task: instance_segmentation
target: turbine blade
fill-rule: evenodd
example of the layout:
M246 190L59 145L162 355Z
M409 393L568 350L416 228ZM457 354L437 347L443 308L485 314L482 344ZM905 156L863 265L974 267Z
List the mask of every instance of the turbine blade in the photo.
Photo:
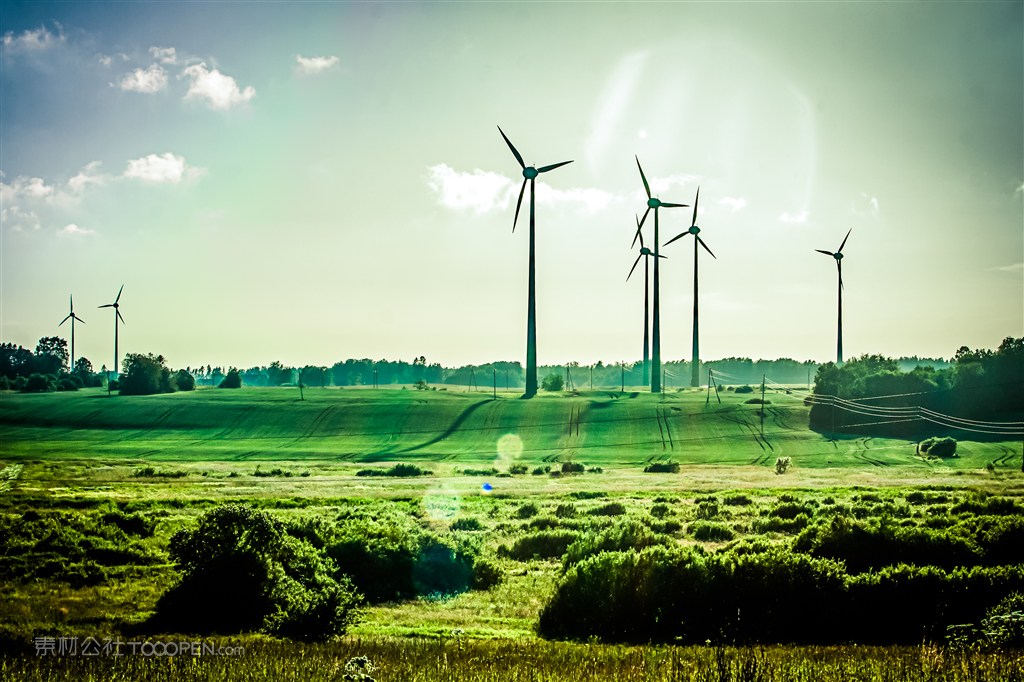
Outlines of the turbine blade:
M818 249L814 250L820 253L834 257L834 253Z
M113 307L113 304L107 304L103 305L97 307L99 308L102 308Z
M645 189L648 198L651 199L651 193L650 188L638 159L638 157L635 157L637 161L638 168L640 172Z
M839 283L841 289L845 289L844 288L842 277L841 266L841 261L837 260Z
M568 164L573 162L573 159L568 161L562 162L542 167L537 169L538 173L544 173L557 168Z
M639 255L638 255L627 277L626 281L628 281L641 259L642 255L643 254Z
M667 259L667 256L661 255L659 252L658 257L658 258Z
M126 323L124 319L119 310L116 311L117 316L121 321L122 323Z
M643 240L639 216L635 215L635 217L637 228L633 241L630 248L634 248L638 238L643 249L644 245L644 241Z
M644 214L644 216L640 219L639 226L641 229L650 211L650 207L648 207Z
M69 295L70 303L70 309L72 313L73 311L73 295Z
M520 193L518 198L515 216L513 228L513 234L515 229L517 222L525 189L528 179L524 178Z
M119 302L119 299L121 294L123 290L124 284L122 284L120 288L116 298L115 299L115 304Z
M696 237L696 238L698 242L711 256L717 260L717 258L709 248L699 236Z
M700 189L698 185L695 199L693 215L691 223L691 227L696 225L697 210L699 199L699 191Z
M76 315L74 315L73 318L74 319L83 324L85 324L83 320Z
M847 234L837 252L841 254L843 247L844 247L846 242L852 231L851 227Z
M62 326L68 319L72 318L72 315L70 314L67 316L66 316L58 326Z
M677 207L687 207L690 205L673 203L661 202L660 207L672 208Z
M517 160L521 166L521 167L525 169L525 164L521 155L516 149L509 139L500 128L500 126L498 126L499 131L510 149Z
M678 235L662 245L663 247L667 246L677 240L690 234L688 231L687 231Z

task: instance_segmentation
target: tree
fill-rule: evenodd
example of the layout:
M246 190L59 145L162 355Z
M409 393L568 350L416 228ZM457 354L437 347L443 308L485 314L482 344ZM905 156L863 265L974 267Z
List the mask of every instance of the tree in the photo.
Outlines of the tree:
M174 392L175 388L172 381L170 371L165 365L163 356L150 354L128 354L124 361L124 373L120 378L120 394L125 395L145 395Z
M20 346L16 346L12 343L2 343L0 346L0 375L6 376L11 379L21 376L27 376L31 373L32 369L31 365L33 357L31 351Z
M219 388L240 388L242 384L241 376L237 369L231 368L226 376L219 384Z
M268 384L272 386L280 386L287 383L291 383L293 371L292 368L284 367L280 361L274 361L267 368Z
M545 391L554 392L561 391L564 386L564 380L561 374L552 373L545 376L542 382L542 387Z
M174 378L177 389L181 391L192 391L195 387L195 378L186 370L178 370Z
M60 337L41 337L35 349L34 368L39 373L56 375L68 366L69 354L66 340Z

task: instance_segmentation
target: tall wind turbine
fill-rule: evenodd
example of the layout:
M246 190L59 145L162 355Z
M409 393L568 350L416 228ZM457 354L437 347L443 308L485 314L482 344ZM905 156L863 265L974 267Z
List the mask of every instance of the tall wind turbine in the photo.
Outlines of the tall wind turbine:
M68 316L66 316L58 326L61 326L70 319L71 321L71 353L69 363L69 371L74 372L75 352L74 353L75 336L74 332L75 326L75 320L84 324L84 321L75 314L73 308L73 294L70 298L70 311Z
M843 257L842 250L853 228L851 228L842 242L839 248L835 253L818 249L816 251L833 257L836 261L838 273L838 326L837 349L837 364L843 364L842 335L842 298L843 286L841 266Z
M530 215L528 295L527 345L525 398L530 398L536 395L538 385L537 376L536 329L535 257L535 180L538 175L571 163L571 160L537 168L525 164L523 158L498 125L499 131L521 167L524 179L518 199L513 227L514 232L527 182L529 182L531 194L530 201Z
M627 282L639 262L641 257L645 258L644 325L643 371L643 382L646 386L649 381L649 287L649 258L654 255L652 251L646 247L643 240L639 217L635 216L637 228L631 248L635 245L638 238L642 248L627 277ZM667 258L659 254L659 258Z
M637 163L648 199L647 208L643 217L640 221L639 226L643 225L649 213L653 208L655 221L654 240L654 263L653 322L651 390L654 394L662 391L661 381L660 318L659 231L659 208L664 207L668 208L685 207L689 205L663 202L653 196L637 156Z
M106 304L97 307L100 308L112 307L115 311L115 316L114 320L115 324L115 347L114 370L115 374L119 374L118 363L118 318L123 324L124 320L119 310L119 299L124 285L122 284L115 300L112 304Z
M697 211L699 200L699 186L696 195L691 226L684 232L665 243L667 245L689 234L695 236L694 245L693 326L692 341L691 382L692 387L700 387L699 348L698 282L698 245L703 247L713 258L717 259L699 235L700 229L696 223Z

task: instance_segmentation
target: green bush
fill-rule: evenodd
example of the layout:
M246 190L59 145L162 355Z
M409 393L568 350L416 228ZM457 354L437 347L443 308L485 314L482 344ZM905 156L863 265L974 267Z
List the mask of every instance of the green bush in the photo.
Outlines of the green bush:
M595 516L618 516L626 513L626 508L622 503L616 502L611 502L589 510L588 514Z
M957 442L954 438L948 437L931 437L919 443L919 453L926 454L937 457L952 457L956 456Z
M736 536L730 527L720 523L706 522L695 522L690 527L690 532L696 540L704 542L719 542L731 540Z
M747 494L732 494L724 497L723 502L725 505L734 506L746 506L753 503L752 499Z
M581 538L577 532L562 530L549 530L532 533L516 539L511 546L502 546L499 550L499 555L521 561L528 561L534 559L556 559L564 556L569 546Z
M237 369L232 368L218 385L219 388L230 389L234 389L241 388L242 384L241 376Z
M563 503L557 506L554 513L557 518L574 518L578 515L578 511L575 505Z
M179 391L191 391L195 389L195 378L188 371L181 369L175 373L175 383Z
M679 463L673 462L653 462L644 468L644 473L678 473L680 469Z
M54 392L57 388L57 381L55 376L48 374L34 373L29 376L24 384L20 389L23 393Z
M479 531L484 529L484 527L480 520L474 517L462 517L455 520L450 526L451 530L462 531Z
M522 504L514 513L515 518L522 519L527 519L539 514L539 507L531 502Z
M555 392L563 390L564 384L564 378L558 373L551 373L543 378L541 386L544 391Z
M321 640L344 633L357 616L358 596L347 579L337 577L335 564L309 542L289 534L285 525L265 512L244 505L226 504L209 511L200 518L197 527L176 532L170 541L170 552L182 579L159 599L152 625L164 631L223 634L258 631L300 640Z
M598 532L591 532L579 537L566 551L563 560L563 569L567 569L589 557L605 552L624 551L630 549L637 549L658 545L671 545L675 543L670 536L657 534L644 524L630 520L617 522L613 525Z
M434 475L433 471L423 469L416 465L402 463L398 463L387 469L377 468L372 468L362 469L356 472L356 476L365 477L407 477L430 476Z

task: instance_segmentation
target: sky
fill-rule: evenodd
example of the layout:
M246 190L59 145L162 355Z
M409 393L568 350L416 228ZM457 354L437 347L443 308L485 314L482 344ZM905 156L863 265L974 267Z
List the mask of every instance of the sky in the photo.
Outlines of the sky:
M638 157L657 197L692 206L698 185L700 234L717 258L699 253L701 358L835 359L837 276L834 260L814 250L835 251L851 229L843 260L844 355L950 357L960 346L995 348L1005 336L1024 336L1024 3L1015 2L863 3L19 2L0 4L0 340L34 348L39 337L66 334L70 295L83 325L76 326L76 352L98 367L113 360L112 302L122 284L120 352L162 353L172 367L330 364L348 358L426 359L448 366L525 358L529 200L511 231L522 171L496 129L499 124L529 164L573 163L541 176L536 188L538 359L541 364L633 361L643 354L643 269L625 281L638 252L630 244L646 199L634 156ZM661 248L662 357L690 358L694 264L692 236ZM660 243L689 228L692 208L661 209ZM649 246L655 238L650 218L643 231Z

